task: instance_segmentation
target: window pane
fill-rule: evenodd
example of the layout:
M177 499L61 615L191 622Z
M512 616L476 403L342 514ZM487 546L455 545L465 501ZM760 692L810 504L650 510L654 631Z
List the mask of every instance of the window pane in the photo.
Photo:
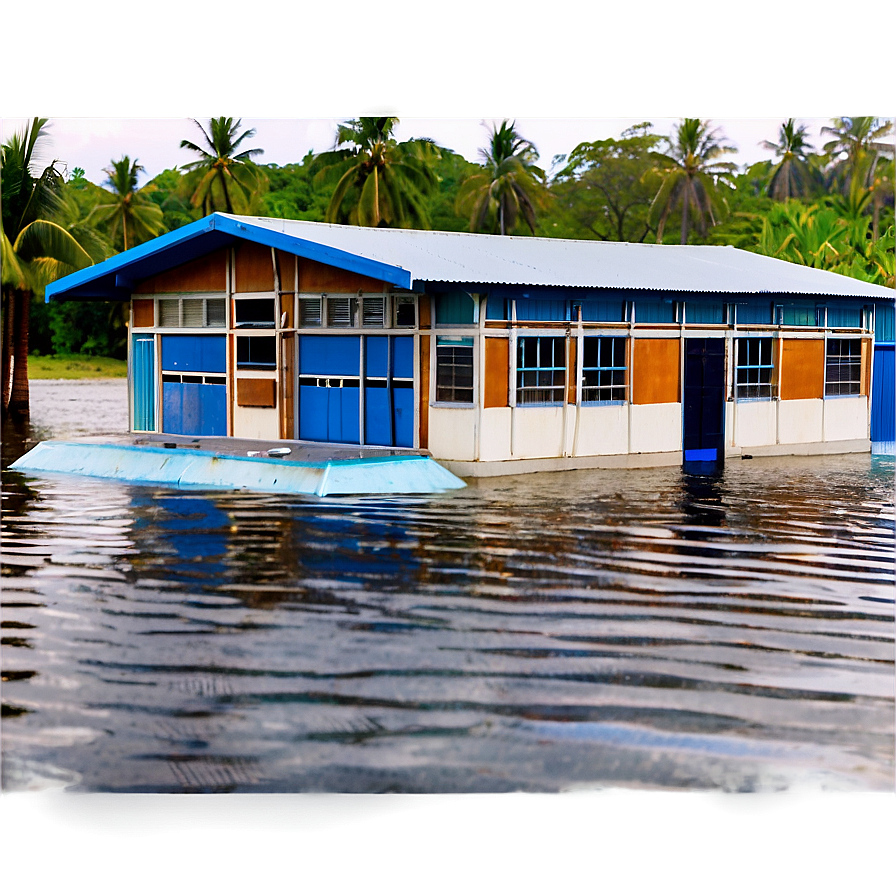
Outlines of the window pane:
M473 339L450 340L446 339L438 339L436 347L436 400L438 401L473 404Z

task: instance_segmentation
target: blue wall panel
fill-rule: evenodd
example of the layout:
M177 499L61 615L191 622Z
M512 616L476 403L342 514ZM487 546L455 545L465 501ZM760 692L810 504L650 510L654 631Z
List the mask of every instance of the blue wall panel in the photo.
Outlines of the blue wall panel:
M388 365L388 336L367 336L366 341L366 375L370 377L386 377Z
M328 389L324 387L302 385L299 390L299 438L316 441L327 441L327 421Z
M414 390L410 388L398 388L392 390L394 414L393 420L394 430L394 445L401 447L413 447L414 396Z
M413 337L408 336L406 337L393 337L393 368L392 372L393 376L401 378L413 378Z
M894 364L895 351L893 346L876 346L873 361L874 365L872 391L871 438L872 442L891 442L896 440L896 368Z
M222 335L212 336L163 335L161 351L163 370L189 372L226 373L226 337Z
M299 373L323 376L360 376L360 336L306 336L299 336Z
M365 440L368 444L379 445L391 445L390 418L390 404L389 399L391 390L386 388L365 388Z
M200 387L202 396L200 413L201 435L227 436L227 415L226 386L222 384L204 384Z
M183 392L181 383L162 383L162 432L183 433Z

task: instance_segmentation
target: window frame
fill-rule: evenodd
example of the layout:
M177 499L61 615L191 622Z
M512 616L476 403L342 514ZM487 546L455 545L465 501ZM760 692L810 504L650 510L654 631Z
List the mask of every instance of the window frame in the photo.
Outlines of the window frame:
M561 407L567 402L568 376L567 335L527 333L516 337L514 368L514 407ZM556 364L556 350L552 347L550 367L542 364L542 344L550 339L555 347L558 342L562 347L562 367ZM521 366L521 353L525 356L527 340L535 341L536 366ZM559 393L557 399L529 401L520 399L524 396L546 391ZM541 374L548 371L555 377L557 371L562 372L562 381L559 385L553 382L549 385L539 384ZM535 374L536 385L524 385L527 374Z
M433 378L433 403L438 406L473 407L476 403L476 339L471 336L459 336L438 335L434 341ZM440 362L439 348L448 349L469 349L470 386L458 385L453 374L451 383L440 383L440 371L447 369L455 371L463 366L455 363L450 363L443 366ZM469 392L470 396L469 400L440 396L440 389Z
M734 340L733 398L737 401L768 401L778 397L778 389L776 361L777 353L776 337L770 336L737 336ZM756 363L751 363L750 343L758 344L758 358ZM763 364L763 343L768 345L768 362ZM741 345L746 348L747 363L741 363ZM741 390L754 389L761 394L742 394ZM745 382L741 382L740 373L746 371L747 377ZM767 394L762 394L762 389L767 389Z
M589 406L616 404L623 404L629 400L629 337L609 334L584 334L581 341L582 357L580 391L582 405ZM587 373L596 373L601 380L601 374L608 373L612 374L622 372L622 383L587 385L586 380ZM601 340L612 341L612 347L610 351L612 360L616 362L617 346L621 342L622 365L615 363L608 366L601 366L602 349ZM590 340L597 340L597 366L586 366L586 343ZM597 390L598 394L609 391L614 395L609 398L587 398L588 390ZM621 398L614 394L618 389L622 391Z
M863 395L862 386L862 337L844 337L836 336L825 339L825 346L824 398L843 397L857 397ZM845 369L854 368L857 378L844 379L840 376L833 380L830 375L833 368L840 375ZM845 355L841 352L844 343L854 347L858 350ZM856 387L845 392L840 388L835 391L830 387L836 386L840 387L846 385ZM832 356L832 346L836 346L838 352Z

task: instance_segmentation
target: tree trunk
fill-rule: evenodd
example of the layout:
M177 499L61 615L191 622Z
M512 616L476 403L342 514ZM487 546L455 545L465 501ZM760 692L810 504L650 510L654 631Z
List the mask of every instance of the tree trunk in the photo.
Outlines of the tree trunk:
M690 198L690 184L686 182L685 187L682 205L681 238L681 245L687 245L689 229L689 219L688 221Z
M3 319L2 346L2 359L0 359L0 376L2 376L2 414L5 419L9 403L12 372L13 350L12 336L14 324L14 308L13 293L11 288L4 288L2 313Z
M28 353L31 292L27 290L16 289L14 293L15 301L15 327L13 351L13 369L12 382L8 408L8 417L15 422L27 421L30 411L30 402L27 360Z

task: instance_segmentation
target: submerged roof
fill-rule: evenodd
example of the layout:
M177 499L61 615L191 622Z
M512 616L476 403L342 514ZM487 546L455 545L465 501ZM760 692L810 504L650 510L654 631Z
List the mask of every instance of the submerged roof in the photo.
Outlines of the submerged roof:
M137 281L243 239L378 279L401 288L424 290L427 284L466 284L638 289L717 293L784 293L894 299L896 290L726 246L687 246L613 242L362 227L216 213L49 285L46 298L124 298Z

